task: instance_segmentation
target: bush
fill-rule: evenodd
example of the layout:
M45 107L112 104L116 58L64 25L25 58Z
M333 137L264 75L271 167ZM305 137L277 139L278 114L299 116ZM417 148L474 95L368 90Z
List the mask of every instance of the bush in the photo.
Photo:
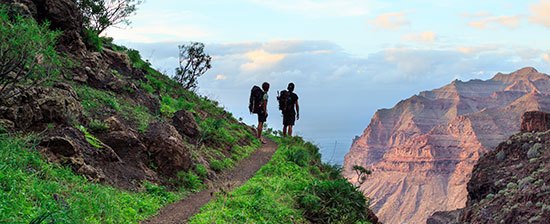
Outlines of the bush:
M208 173L208 172L205 166L201 164L198 164L196 165L194 170L197 175L202 178L206 178Z
M298 165L301 166L302 166L306 165L309 160L309 153L302 147L292 147L290 150L286 151L286 155L289 161L293 162Z
M316 181L306 187L305 191L300 197L298 201L300 207L304 208L306 217L314 223L355 223L359 221L366 221L367 215L367 208L366 199L364 195L348 182L342 179L334 181Z
M177 180L181 181L181 185L187 189L191 191L196 192L200 191L200 189L202 189L204 185L202 181L199 176L192 172L179 172L177 175Z
M102 121L96 120L97 119L93 119L89 121L88 128L93 132L102 132L109 128L108 124Z
M210 166L212 169L213 170L217 172L221 172L224 168L224 163L222 161L214 159L215 160L210 161Z
M1 46L0 59L0 98L7 98L14 97L20 94L24 90L7 88L17 84L24 85L30 87L43 83L49 82L58 77L62 71L67 61L58 55L54 48L55 44L55 39L59 36L60 32L53 32L48 29L49 24L38 25L34 19L17 16L14 19L9 17L5 6L0 4L0 42Z
M103 47L103 43L101 39L95 31L88 29L83 29L82 39L86 46L89 51L98 52L103 52L102 47Z

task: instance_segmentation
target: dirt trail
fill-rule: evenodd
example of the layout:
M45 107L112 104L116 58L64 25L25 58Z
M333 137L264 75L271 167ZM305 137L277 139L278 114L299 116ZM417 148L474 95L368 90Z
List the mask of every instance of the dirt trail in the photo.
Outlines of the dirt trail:
M272 155L277 150L277 144L269 138L265 138L267 144L265 144L260 148L250 154L250 156L243 160L233 169L223 174L216 182L213 186L200 192L192 194L184 199L165 206L158 215L153 217L148 220L140 222L143 224L178 224L188 222L189 218L196 214L202 206L206 204L213 198L212 193L217 191L221 187L227 190L228 183L230 186L229 190L232 190L240 186L253 176L260 168L270 160Z

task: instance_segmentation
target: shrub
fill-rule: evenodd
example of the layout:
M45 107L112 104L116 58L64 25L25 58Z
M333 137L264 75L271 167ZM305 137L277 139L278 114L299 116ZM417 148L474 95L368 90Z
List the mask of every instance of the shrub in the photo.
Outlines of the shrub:
M366 199L363 194L357 191L355 187L348 182L342 179L332 181L316 181L306 187L303 194L299 198L298 203L304 210L306 217L314 223L355 223L359 221L366 221L367 215L366 211L367 209Z
M214 159L215 160L210 161L210 166L212 169L213 170L217 172L221 172L224 168L224 163L222 161Z
M183 172L178 172L177 177L177 181L181 181L181 185L187 189L194 192L198 192L204 185L202 181L199 176L192 172L187 172L181 171Z
M104 144L98 139L94 136L90 134L84 126L80 125L76 127L85 134L85 137L86 141L95 147L100 149L105 148L101 145Z
M86 46L89 51L98 52L103 52L102 47L103 47L103 43L99 36L97 32L89 29L83 29L82 39Z
M197 175L202 178L206 178L208 173L208 172L205 166L201 164L196 164L195 168L194 170Z
M538 157L540 155L539 150L542 149L542 144L538 143L535 144L529 149L527 153L527 157L530 159Z
M302 147L293 147L289 150L285 152L287 153L285 154L288 160L289 161L293 162L298 165L301 166L302 166L306 165L309 160L309 153Z
M97 120L95 119L91 119L88 125L88 128L93 132L102 132L109 128L108 124L102 121Z
M46 83L59 76L63 69L67 61L58 55L54 48L55 44L55 39L59 36L60 32L53 32L48 29L49 23L38 25L34 19L17 16L10 18L4 5L0 3L0 41L1 45L0 60L0 98L7 98L14 97L20 94L24 89L7 88L19 84L31 87L42 83Z

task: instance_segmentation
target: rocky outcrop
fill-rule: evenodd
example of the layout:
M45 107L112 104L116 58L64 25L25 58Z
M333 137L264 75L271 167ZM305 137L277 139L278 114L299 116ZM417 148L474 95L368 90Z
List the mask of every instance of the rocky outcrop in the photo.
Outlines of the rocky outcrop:
M533 68L525 68L509 74L500 73L488 81L474 80L466 82L455 80L450 84L441 88L424 92L402 101L392 108L377 111L362 135L354 140L349 153L345 156L344 167L344 175L351 181L356 180L355 173L350 170L353 165L361 165L373 170L373 174L361 187L367 197L371 198L371 206L383 223L423 223L436 211L454 210L465 206L467 195L466 184L470 178L472 169L481 155L493 149L506 138L519 130L522 113L533 110L550 111L550 76L538 72Z
M431 217L428 218L426 224L448 224L457 223L458 221L458 216L460 215L461 209L456 209L458 210L448 211L442 211L434 213Z
M0 99L0 120L8 120L13 128L20 129L29 129L40 128L49 123L58 123L65 124L68 122L75 122L82 119L82 107L74 90L70 86L60 83L50 87L32 87L30 88L17 86L11 87L10 91L22 92L11 98Z
M180 135L184 136L191 142L197 142L199 137L199 129L194 117L191 112L183 110L181 110L176 112L172 118L172 123L173 125L179 133Z
M522 132L543 132L550 129L550 114L538 111L529 111L531 112L527 112L522 116L521 131Z
M468 199L465 208L461 209L456 223L550 223L550 163L550 130L546 129L527 130L512 136L506 141L500 143L496 149L481 157L473 169L471 180L467 183ZM522 121L537 124L543 124L547 121L546 117L550 115L542 112L528 112L523 117L527 119Z

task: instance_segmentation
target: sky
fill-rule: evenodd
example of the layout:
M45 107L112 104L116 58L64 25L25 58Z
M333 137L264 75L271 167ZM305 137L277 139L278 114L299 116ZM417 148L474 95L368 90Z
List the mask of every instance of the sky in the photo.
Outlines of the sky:
M390 108L400 101L420 92L440 87L454 80L488 79L498 72L509 73L524 67L531 66L544 73L550 72L550 0L459 0L398 0L394 1L368 0L207 0L198 1L177 0L149 0L139 6L136 14L129 18L132 23L129 27L108 29L105 35L113 37L115 42L140 51L142 56L163 73L173 75L178 63L178 46L192 41L204 43L206 52L213 57L211 69L198 80L199 93L217 101L237 117L252 125L257 123L257 117L248 113L248 100L251 88L266 81L271 84L267 126L278 130L282 129L282 118L275 99L278 90L284 90L289 82L294 82L299 99L301 119L296 123L295 133L319 145L325 162L342 163L344 154L348 152L353 138L362 134L377 109Z

